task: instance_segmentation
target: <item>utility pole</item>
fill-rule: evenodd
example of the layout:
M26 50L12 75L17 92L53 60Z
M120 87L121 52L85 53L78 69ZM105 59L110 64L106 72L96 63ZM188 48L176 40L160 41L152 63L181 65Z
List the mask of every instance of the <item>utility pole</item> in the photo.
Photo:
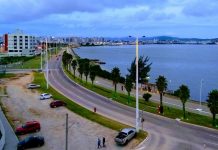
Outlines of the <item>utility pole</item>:
M65 149L66 150L68 150L68 113L66 113L66 137L65 141L66 139L66 143L65 146L66 146Z

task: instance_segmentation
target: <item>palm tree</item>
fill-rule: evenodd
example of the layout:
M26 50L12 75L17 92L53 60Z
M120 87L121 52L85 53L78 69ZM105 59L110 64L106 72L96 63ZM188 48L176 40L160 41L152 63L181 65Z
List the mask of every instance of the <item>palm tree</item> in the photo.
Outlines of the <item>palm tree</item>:
M160 113L163 114L163 104L162 99L164 91L167 89L167 81L165 77L163 76L159 76L156 80L156 85L160 95Z
M179 88L179 97L183 105L183 118L185 119L186 118L185 111L185 104L189 98L190 96L190 92L189 88L185 85L181 85Z
M115 94L117 90L117 83L119 82L120 76L120 71L118 67L114 67L112 70L111 75L111 77L113 81L113 83L115 87Z
M126 77L125 84L125 88L128 94L128 105L130 101L130 94L131 90L133 87L133 85L131 77L128 75Z
M208 95L208 101L207 99L208 104L208 108L209 107L213 117L212 116L213 120L213 123L212 123L214 127L216 124L216 114L218 114L218 90L212 90Z
M84 65L84 74L86 78L86 82L87 84L87 79L90 71L90 67L89 60L88 59L84 59L84 63L83 61Z
M77 65L77 61L74 59L71 64L74 72L74 79L75 77L75 73Z
M84 71L84 66L83 59L79 59L78 62L79 66L78 71L80 75L81 80L82 82L82 78Z
M90 75L89 76L92 82L92 86L95 79L97 72L96 74L98 66L96 65L93 66L91 66L90 69Z
M150 58L148 57L140 56L138 60L138 71L139 83L142 85L143 82L146 82L146 78L150 76L149 75L148 73L150 72L152 63L148 63ZM128 70L130 74L130 76L133 82L134 81L135 83L136 79L136 59L134 59L131 64L130 68Z

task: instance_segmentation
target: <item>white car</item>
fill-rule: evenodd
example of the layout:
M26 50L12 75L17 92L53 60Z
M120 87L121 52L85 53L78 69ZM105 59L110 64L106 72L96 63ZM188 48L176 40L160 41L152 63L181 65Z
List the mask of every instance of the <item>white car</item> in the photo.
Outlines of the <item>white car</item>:
M40 100L48 99L52 98L52 95L47 93L44 93L40 95Z
M123 128L115 138L115 142L118 144L122 145L127 144L130 140L136 136L136 129L134 128L124 128L124 130Z
M41 86L39 85L30 83L30 84L27 85L28 90L29 89L33 89L38 88Z

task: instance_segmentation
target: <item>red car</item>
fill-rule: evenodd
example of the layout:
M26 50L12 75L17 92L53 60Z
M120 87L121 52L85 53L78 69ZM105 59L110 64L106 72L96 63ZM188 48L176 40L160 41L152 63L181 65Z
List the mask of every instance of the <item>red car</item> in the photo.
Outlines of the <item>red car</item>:
M15 133L18 135L30 133L34 132L38 132L39 131L41 127L40 128L40 123L37 121L30 121L28 122L27 122L23 125L17 128L16 129Z
M50 107L53 108L61 106L65 106L67 104L65 102L58 100L54 100L56 101L52 101L50 104Z

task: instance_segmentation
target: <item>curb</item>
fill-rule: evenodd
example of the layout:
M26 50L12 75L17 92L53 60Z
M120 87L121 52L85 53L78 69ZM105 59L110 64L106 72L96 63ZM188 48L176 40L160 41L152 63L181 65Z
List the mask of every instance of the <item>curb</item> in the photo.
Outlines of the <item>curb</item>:
M150 138L150 135L149 132L145 140L140 143L135 149L136 150L144 150L146 146L142 147L142 145L146 143Z

